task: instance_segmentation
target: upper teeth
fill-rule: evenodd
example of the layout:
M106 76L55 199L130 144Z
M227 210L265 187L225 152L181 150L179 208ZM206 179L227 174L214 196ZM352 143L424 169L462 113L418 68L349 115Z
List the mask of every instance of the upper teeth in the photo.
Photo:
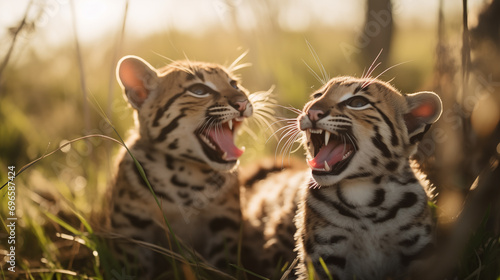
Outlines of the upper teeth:
M309 129L310 132L314 134L321 134L323 130L321 129Z
M233 122L234 121L230 120L228 122L229 129L232 130L233 128Z
M324 143L325 142L324 144L325 146L328 145L330 137L330 132L329 132L325 130L325 137L324 141L325 139Z

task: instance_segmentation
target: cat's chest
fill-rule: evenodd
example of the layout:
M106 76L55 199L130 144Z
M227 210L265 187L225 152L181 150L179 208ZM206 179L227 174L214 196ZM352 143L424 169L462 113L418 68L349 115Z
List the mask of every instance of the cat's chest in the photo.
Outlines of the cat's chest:
M372 238L378 240L384 239L380 236L385 232L394 228L402 225L425 207L427 201L425 192L419 184L402 186L394 182L382 182L377 184L367 180L363 181L351 182L323 189L309 190L308 205L316 211L320 213L328 213L328 215L324 215L333 225L357 232L367 232L368 235L367 239Z

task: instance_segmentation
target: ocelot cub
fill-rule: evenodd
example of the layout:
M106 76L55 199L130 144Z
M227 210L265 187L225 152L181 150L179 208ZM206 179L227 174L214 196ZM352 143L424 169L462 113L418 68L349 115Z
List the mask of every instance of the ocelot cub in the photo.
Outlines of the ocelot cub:
M161 274L169 264L169 259L163 255L157 254L150 247L135 243L142 241L169 249L168 238L175 250L175 245L164 220L164 216L178 239L189 246L209 263L223 270L227 270L230 264L237 264L237 250L241 220L238 182L236 168L238 161L244 150L237 147L234 142L236 133L246 119L254 114L255 103L259 103L258 96L248 94L231 71L217 64L187 61L177 61L157 70L139 57L128 56L121 59L117 68L117 77L131 106L135 109L136 130L127 142L130 152L142 166L161 206L157 204L149 188L141 176L131 156L123 150L120 157L116 179L110 190L111 200L109 218L109 226L111 231L134 242L115 242L114 251L128 267L135 268L132 274L143 279L149 279Z
M256 172L261 180L249 179L259 185L259 190L291 196L295 198L261 199L264 195L257 193L247 200L257 202L245 208L255 209L258 202L267 213L279 212L281 217L287 217L278 224L282 228L290 228L294 219L295 227L286 231L295 231L295 251L298 255L298 264L295 272L298 279L307 279L312 273L319 279L381 279L406 279L434 245L434 222L428 202L432 195L428 190L426 183L412 168L413 164L410 158L416 151L418 143L433 122L438 120L442 111L441 99L433 92L422 92L404 95L389 84L373 78L336 77L332 79L311 95L311 99L300 112L295 125L284 134L293 138L301 136L310 171L296 172L279 184L276 179L280 172ZM271 270L281 256L290 262L294 255L290 247L287 252L282 251L289 242L290 237L275 235L271 241L278 250L269 250L262 254L276 261L262 272ZM262 232L279 232L277 224L260 216L246 214L249 210L243 208L246 223L259 225ZM295 207L290 207L290 201L297 201Z

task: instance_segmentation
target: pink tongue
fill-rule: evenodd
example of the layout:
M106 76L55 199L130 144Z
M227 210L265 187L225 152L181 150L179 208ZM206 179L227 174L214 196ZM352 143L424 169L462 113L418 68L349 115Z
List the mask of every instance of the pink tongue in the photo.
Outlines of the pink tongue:
M349 145L345 146L335 141L330 141L328 145L322 147L316 156L312 160L308 161L309 166L314 169L325 169L325 161L327 162L329 167L331 168L337 163L341 161L344 153L348 151Z
M217 145L222 151L226 153L225 161L231 161L236 160L245 152L237 148L234 143L233 137L233 133L226 124L221 127L214 128L209 130L209 135L213 142L217 144Z

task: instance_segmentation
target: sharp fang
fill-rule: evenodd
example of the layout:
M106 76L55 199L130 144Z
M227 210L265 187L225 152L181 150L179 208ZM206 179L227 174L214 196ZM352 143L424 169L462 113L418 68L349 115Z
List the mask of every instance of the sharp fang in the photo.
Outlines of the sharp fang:
M330 135L330 132L329 132L325 130L325 137L324 141L325 139L324 143L325 142L324 144L325 146L328 145L331 133Z
M325 167L324 168L326 172L327 170L327 172L331 170L330 166L328 165L327 161L324 162Z
M222 159L225 160L227 159L227 152L224 152L223 156L222 154Z
M229 129L232 130L233 130L233 122L234 121L230 120L228 122Z

